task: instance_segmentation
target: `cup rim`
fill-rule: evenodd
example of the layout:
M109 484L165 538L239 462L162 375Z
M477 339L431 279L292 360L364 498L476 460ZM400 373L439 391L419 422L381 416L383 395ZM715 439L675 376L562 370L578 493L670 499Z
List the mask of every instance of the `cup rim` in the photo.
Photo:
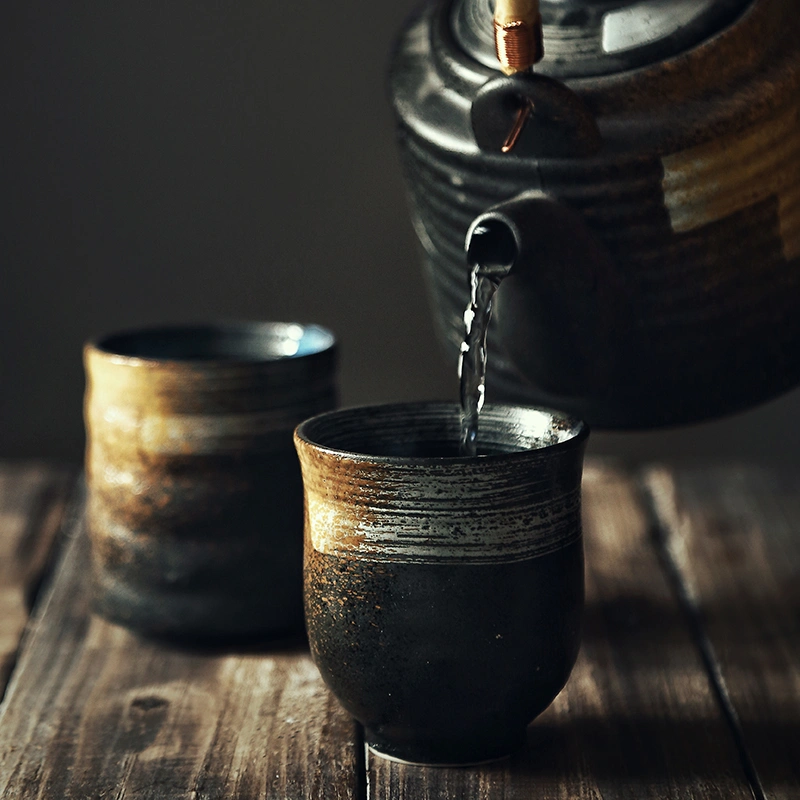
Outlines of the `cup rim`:
M543 413L562 418L576 433L564 440L540 447L471 456L450 455L430 456L409 456L375 455L322 444L314 440L309 434L309 429L331 417L367 412L413 412L416 408L460 413L459 403L439 401L415 401L408 402L359 405L336 409L316 415L302 422L295 428L294 439L315 450L332 456L349 459L356 462L398 465L421 465L487 463L503 459L509 460L524 459L552 453L556 450L564 450L583 446L591 431L587 423L568 413L545 407L513 403L487 403L483 410L488 412L509 409Z
M121 329L91 337L84 343L84 351L97 353L117 363L134 364L148 364L207 365L223 363L233 365L258 365L313 357L336 349L337 343L336 337L330 329L316 323L253 320L213 321L156 324ZM126 352L121 343L128 340L162 337L185 337L194 334L215 335L237 335L263 336L265 343L268 338L278 340L283 337L288 342L299 342L307 333L319 338L319 343L302 352L268 353L266 348L263 355L255 355L251 353L184 357L133 352Z

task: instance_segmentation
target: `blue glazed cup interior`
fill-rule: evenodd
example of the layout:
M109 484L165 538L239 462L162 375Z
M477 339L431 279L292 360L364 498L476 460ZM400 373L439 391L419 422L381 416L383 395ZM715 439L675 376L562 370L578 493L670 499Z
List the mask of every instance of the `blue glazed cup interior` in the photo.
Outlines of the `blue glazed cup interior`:
M280 322L244 322L240 323L205 324L181 326L164 326L114 333L96 340L95 346L103 352L124 357L160 361L220 361L257 362L309 356L332 348L335 343L334 334L320 325Z

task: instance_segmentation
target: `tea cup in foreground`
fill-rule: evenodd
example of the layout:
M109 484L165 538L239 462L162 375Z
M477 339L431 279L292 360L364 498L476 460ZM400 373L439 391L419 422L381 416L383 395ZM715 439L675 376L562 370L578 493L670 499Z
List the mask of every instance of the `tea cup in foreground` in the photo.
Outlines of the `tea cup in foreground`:
M547 707L566 683L578 653L584 590L580 499L582 464L588 429L584 423L555 411L488 404L481 412L478 456L459 458L460 410L455 404L417 403L347 409L324 414L300 424L294 435L302 469L305 499L304 591L306 622L312 656L324 680L345 708L364 726L367 744L378 755L408 762L431 764L470 764L506 756L523 745L528 724Z

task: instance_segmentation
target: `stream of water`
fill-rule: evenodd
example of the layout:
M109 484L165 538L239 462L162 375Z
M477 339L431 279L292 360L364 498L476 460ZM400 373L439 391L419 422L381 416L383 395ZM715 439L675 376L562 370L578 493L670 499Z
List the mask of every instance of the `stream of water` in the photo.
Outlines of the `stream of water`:
M460 381L461 429L459 452L460 456L473 456L477 454L479 414L484 403L487 359L487 336L492 307L492 301L500 282L500 278L483 270L481 264L477 263L473 267L471 274L471 297L464 314L465 337L462 343L458 366L458 373Z

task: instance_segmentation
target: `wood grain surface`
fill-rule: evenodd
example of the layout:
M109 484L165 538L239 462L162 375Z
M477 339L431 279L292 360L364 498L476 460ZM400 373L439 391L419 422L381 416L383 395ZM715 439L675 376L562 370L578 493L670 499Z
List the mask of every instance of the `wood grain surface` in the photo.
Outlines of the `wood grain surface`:
M800 473L750 467L680 470L653 469L646 474L671 561L685 588L685 595L723 704L727 709L755 783L756 796L784 800L800 797Z
M751 791L732 735L717 702L703 662L686 623L685 615L662 569L649 518L635 481L615 469L595 465L586 468L584 482L584 521L587 593L582 651L569 683L553 704L529 729L529 741L524 751L503 762L472 769L447 769L406 766L368 755L370 796L383 799L516 798L637 798L752 798Z
M363 748L355 726L325 689L303 643L282 642L260 652L197 652L145 641L90 614L86 581L87 549L83 529L75 528L51 592L42 602L32 635L27 639L0 715L0 796L6 800L26 798L191 798L195 800L214 798L325 798L344 800L358 796Z
M30 609L50 560L51 553L57 534L60 529L74 483L76 471L68 467L56 467L41 463L0 463L0 699L4 693L8 678L13 668L20 642L28 621Z
M87 544L79 514L67 530L60 560L29 619L27 605L36 592L65 509L72 476L40 465L0 466L0 597L2 658L13 673L0 709L0 796L5 800L36 798L121 798L215 800L219 798L466 800L708 798L800 799L800 474L752 468L623 470L590 461L584 477L584 507L587 597L582 652L566 689L530 728L526 748L503 762L467 769L426 768L397 764L364 753L361 732L324 687L302 641L280 641L259 649L199 650L143 640L90 614L87 580Z

